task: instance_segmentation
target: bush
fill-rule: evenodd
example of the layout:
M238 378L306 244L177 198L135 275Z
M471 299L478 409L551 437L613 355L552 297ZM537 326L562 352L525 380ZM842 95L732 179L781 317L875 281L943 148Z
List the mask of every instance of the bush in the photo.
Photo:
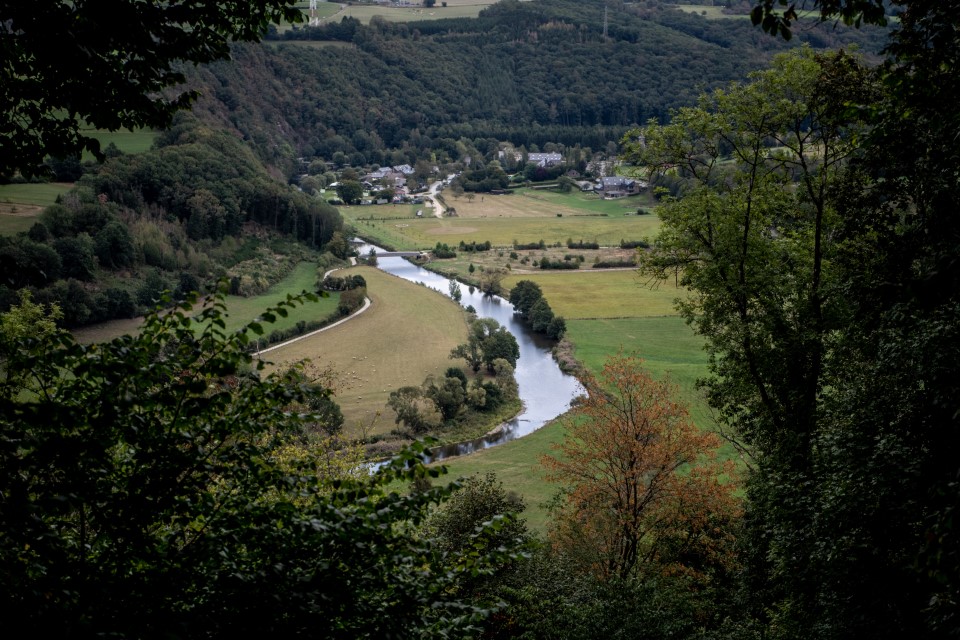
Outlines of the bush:
M364 302L366 292L366 288L357 288L346 291L341 294L338 306L338 311L341 316L346 316L362 306Z
M541 250L547 248L545 243L542 239L538 242L532 243L527 243L523 244L519 243L515 240L513 245L514 249L519 250L535 250L539 249Z
M454 250L444 243L439 243L439 241L434 249L433 253L436 258L441 259L455 258L457 254Z
M541 269L546 270L566 270L579 269L579 261L551 260L547 257L542 257L539 264Z
M480 243L473 241L468 244L461 240L459 244L459 250L467 252L472 252L489 251L492 247L490 240Z

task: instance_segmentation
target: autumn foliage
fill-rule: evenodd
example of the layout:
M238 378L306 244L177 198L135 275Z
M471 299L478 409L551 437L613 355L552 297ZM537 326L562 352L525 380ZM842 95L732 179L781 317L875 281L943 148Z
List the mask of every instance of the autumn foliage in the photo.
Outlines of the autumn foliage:
M653 380L642 368L640 358L620 354L608 360L599 378L585 381L589 397L566 423L568 437L556 446L557 456L543 456L541 461L548 470L547 478L564 486L563 502L558 506L551 537L552 544L602 579L657 575L685 575L704 580L717 571L728 571L732 562L732 528L740 509L728 479L734 474L731 466L716 462L717 435L699 430L691 421L687 409L672 399L676 392L672 384Z

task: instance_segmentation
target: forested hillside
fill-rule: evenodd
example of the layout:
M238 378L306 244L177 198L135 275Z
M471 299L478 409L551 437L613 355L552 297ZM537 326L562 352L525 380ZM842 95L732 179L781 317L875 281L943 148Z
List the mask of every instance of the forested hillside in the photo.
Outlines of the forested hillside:
M42 213L28 232L12 237L0 237L0 267L5 277L0 286L0 306L5 309L18 302L17 290L30 288L36 301L57 304L63 311L63 323L70 328L113 318L128 318L153 307L165 288L180 295L220 278L230 278L233 293L257 293L287 272L306 251L323 247L343 225L338 212L324 202L309 198L271 177L252 151L231 133L203 128L191 117L186 117L159 137L154 150L140 155L113 157L100 166L89 167L72 191Z
M693 103L700 92L719 87L765 65L772 53L806 43L816 48L857 45L873 56L881 49L886 30L872 27L858 30L841 26L800 30L790 43L767 37L743 19L713 21L653 2L611 6L604 35L604 3L597 0L560 0L525 2L506 0L486 8L478 18L395 23L375 19L367 26L352 18L318 27L303 27L272 35L275 45L234 47L234 60L199 68L191 80L204 95L196 111L210 122L235 128L251 140L263 159L291 171L293 156L331 158L340 152L351 165L409 163L435 152L437 161L457 160L469 150L456 144L466 138L482 153L489 153L498 141L541 146L549 142L600 149L619 138L632 125L669 118L669 110Z

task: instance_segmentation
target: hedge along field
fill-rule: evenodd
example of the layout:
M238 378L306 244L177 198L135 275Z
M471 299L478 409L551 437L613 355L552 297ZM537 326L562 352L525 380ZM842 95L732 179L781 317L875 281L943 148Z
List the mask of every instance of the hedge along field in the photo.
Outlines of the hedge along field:
M21 231L27 231L34 224L36 216L40 214L44 208L55 203L57 197L66 193L74 186L70 183L25 183L0 185L0 235L13 235Z
M420 385L428 374L441 375L449 367L459 364L448 357L452 348L466 340L467 330L464 310L450 299L424 287L390 275L371 267L356 267L336 273L341 276L357 273L365 278L372 305L367 311L338 326L266 354L264 358L280 365L307 358L320 368L331 367L341 388L336 390L336 399L345 417L345 431L348 435L359 436L358 423L369 424L381 412L371 433L385 433L395 428L393 411L385 406L390 392L404 385Z
M542 271L535 273L510 275L502 281L507 292L521 280L531 280L538 284L554 312L566 319L609 318L627 318L659 316L675 316L674 299L688 295L684 289L676 287L672 281L661 283L653 287L649 286L646 279L633 270L604 270L590 269L588 261L577 271Z

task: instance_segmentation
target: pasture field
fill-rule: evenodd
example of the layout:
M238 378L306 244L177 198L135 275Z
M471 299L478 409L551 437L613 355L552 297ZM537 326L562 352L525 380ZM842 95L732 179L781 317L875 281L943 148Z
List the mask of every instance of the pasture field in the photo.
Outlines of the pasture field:
M653 236L660 224L656 216L633 216L620 218L576 216L552 217L454 218L427 218L404 221L362 219L367 216L364 209L354 208L352 212L344 208L340 211L356 228L359 234L376 242L384 242L400 250L432 249L439 241L454 246L461 241L491 242L495 247L511 247L514 241L530 243L542 240L547 244L564 243L569 239L597 242L602 245L618 245L622 239L633 240Z
M344 17L349 16L357 19L367 25L374 16L379 16L389 22L403 22L433 20L448 18L476 18L482 9L496 1L473 0L472 2L460 2L447 0L448 7L442 7L440 1L433 8L426 8L421 6L403 7L360 5L347 6L341 11L327 18L338 22Z
M0 213L0 236L12 236L18 233L28 231L35 221L36 213L26 214L21 215L17 213L10 214ZM19 208L15 206L14 209L19 211ZM1 211L4 205L0 205Z
M150 149L159 132L149 129L138 129L133 131L123 130L113 132L102 130L83 130L82 134L95 138L100 142L102 151L112 142L122 153L132 154L141 153ZM84 152L82 160L94 160L94 156L88 152Z
M57 197L69 191L74 186L69 183L25 183L0 185L0 235L13 235L21 231L26 231L34 224L36 216L40 214L44 208L55 203Z
M300 262L288 276L267 290L263 295L248 297L228 296L226 300L227 309L226 328L228 332L236 331L259 316L269 306L275 306L277 302L285 299L288 294L296 295L305 290L311 292L316 291L316 265L309 262ZM306 322L323 319L334 313L339 302L339 293L332 292L329 297L321 298L316 302L307 302L292 309L286 318L278 316L276 322L263 325L266 335L275 330L283 330L294 326L301 321Z
M22 205L50 206L55 203L57 197L66 193L75 185L68 183L45 182L47 183L32 183L0 185L0 203Z
M547 210L547 215L554 215L555 208L568 209L575 211L572 215L578 215L586 213L601 214L613 217L619 217L636 214L637 209L641 208L651 212L653 208L657 206L657 202L649 192L642 193L634 196L614 199L601 199L596 194L580 192L576 190L566 193L545 189L524 188L516 190L514 195L524 199L527 207L533 207L535 202ZM459 205L456 207L459 215L464 216ZM476 198L473 203L467 203L468 207L476 205ZM457 202L462 202L464 198L460 198Z
M742 20L744 19L749 20L750 16L748 12L733 14L724 13L724 7L720 6L712 6L689 4L679 4L675 7L683 12L701 15L709 20L732 19Z
M267 307L275 305L289 294L297 294L304 290L315 291L316 265L309 262L300 262L288 276L260 295L250 297L228 296L225 301L227 307L226 330L231 333L257 318ZM266 335L276 329L284 329L295 326L297 322L323 319L334 312L339 302L339 294L332 292L329 298L322 298L316 303L308 302L290 310L286 318L278 317L275 323L263 325ZM74 330L73 335L80 343L90 343L107 341L124 334L135 333L142 323L142 318L115 320Z
M390 275L371 267L360 266L338 273L338 275L358 273L366 279L372 306L365 312L343 324L266 354L264 358L280 365L308 358L321 369L329 367L338 374L338 382L342 385L335 398L344 413L346 435L360 436L358 424L376 423L370 433L384 434L395 428L393 411L385 406L390 392L405 385L419 386L428 374L441 375L449 367L458 364L448 357L452 348L465 341L467 328L463 309L453 301L427 288Z
M641 194L627 198L604 200L595 195L576 191L566 194L553 191L524 188L505 195L477 194L471 199L464 195L456 198L449 190L442 193L447 206L456 209L457 218L466 219L485 218L527 218L546 217L553 218L560 214L565 217L573 216L620 217L635 215L638 208L650 211L658 204L650 194ZM425 218L433 215L431 209L422 205L372 205L349 208L351 217L360 220L364 219L415 218L417 209L423 209Z
M531 280L538 284L554 312L568 320L595 319L635 318L675 316L674 299L687 295L685 290L676 287L672 281L661 283L654 287L648 285L647 279L632 270L597 270L584 269L570 272L544 271L521 275L513 274L503 280L503 287L507 292L521 280Z

